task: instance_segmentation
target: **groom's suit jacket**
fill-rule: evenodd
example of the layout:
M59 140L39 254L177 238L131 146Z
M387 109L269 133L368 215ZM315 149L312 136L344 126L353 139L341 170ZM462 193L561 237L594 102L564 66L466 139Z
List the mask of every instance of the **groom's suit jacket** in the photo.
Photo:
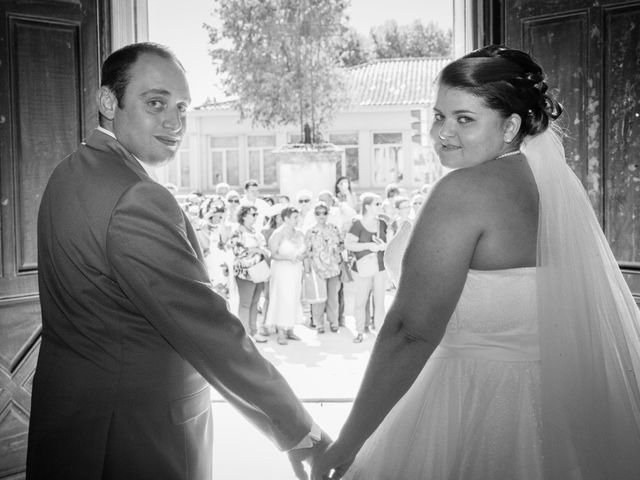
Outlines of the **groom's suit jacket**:
M43 320L42 341L34 379L27 465L27 479L100 480L211 479L212 433L209 383L282 449L293 448L309 431L313 422L278 371L259 354L238 320L227 311L225 301L212 291L194 230L170 192L149 178L137 160L113 138L98 130L55 169L43 194L38 219L39 286Z

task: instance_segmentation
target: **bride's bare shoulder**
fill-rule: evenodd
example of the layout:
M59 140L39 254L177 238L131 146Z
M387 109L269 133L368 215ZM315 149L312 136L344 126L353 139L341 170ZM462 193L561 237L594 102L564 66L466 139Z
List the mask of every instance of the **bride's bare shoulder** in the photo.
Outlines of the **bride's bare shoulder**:
M490 186L495 180L485 171L481 171L475 168L464 168L451 171L439 180L434 186L428 197L427 204L436 205L442 204L451 206L462 205L472 206L486 197L490 192Z
M535 191L535 184L529 169L522 163L486 162L476 166L452 171L438 181L430 194L429 200L462 203L470 205L482 206L487 202L493 203L497 201L501 203L513 196L520 196L524 193Z

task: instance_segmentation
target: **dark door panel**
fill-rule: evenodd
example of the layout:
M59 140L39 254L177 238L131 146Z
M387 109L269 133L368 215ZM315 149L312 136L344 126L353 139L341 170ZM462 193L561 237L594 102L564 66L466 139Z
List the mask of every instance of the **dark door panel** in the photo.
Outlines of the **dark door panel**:
M85 135L98 122L94 94L98 80L101 48L97 40L105 35L99 12L105 2L90 0L34 2L2 0L0 4L0 478L12 477L24 471L32 376L37 357L41 327L37 277L36 219L42 192L53 169L67 155L73 151Z
M534 0L507 0L494 3L501 11L504 44L528 50L539 60L548 74L550 87L555 89L565 108L566 116L563 126L567 135L564 141L568 162L583 182L614 253L636 298L640 298L640 134L640 1Z

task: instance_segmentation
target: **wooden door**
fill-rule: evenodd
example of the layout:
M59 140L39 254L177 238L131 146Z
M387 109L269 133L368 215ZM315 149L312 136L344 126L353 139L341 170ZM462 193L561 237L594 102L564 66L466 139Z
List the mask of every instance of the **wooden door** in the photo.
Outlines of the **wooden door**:
M501 13L504 44L530 51L540 62L550 77L549 83L557 92L565 108L564 127L567 133L565 144L568 162L585 185L613 251L637 300L640 300L640 1L574 0L503 0Z
M100 48L101 19L107 8L98 0L37 1L29 0L0 0L0 478L21 478L26 458L27 436L32 378L37 358L41 325L37 278L36 221L40 198L49 175L62 158L73 151L89 129L98 121L94 97L99 74Z

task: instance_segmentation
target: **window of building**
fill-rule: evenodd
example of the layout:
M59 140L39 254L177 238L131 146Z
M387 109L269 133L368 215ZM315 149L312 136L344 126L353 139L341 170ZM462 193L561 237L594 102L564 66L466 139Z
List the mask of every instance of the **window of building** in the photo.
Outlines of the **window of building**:
M275 160L269 154L276 147L276 137L273 135L256 135L247 137L248 155L248 170L249 178L256 179L262 186L275 186L277 183L277 166Z
M167 173L168 182L173 184L179 189L191 189L190 168L190 160L188 148L181 148L173 161L169 163L169 167Z
M434 184L443 176L444 170L435 152L432 147L422 145L412 142L413 176L413 184L420 186L424 184Z
M404 170L404 160L402 150L402 133L373 133L373 151L372 182L374 186L383 186L392 183L399 183L403 180Z
M303 138L301 134L299 133L293 133L289 132L287 135L287 139L289 144L299 144L303 143Z
M214 188L217 183L224 182L236 187L240 184L239 173L239 141L237 136L230 136L228 137L210 137L210 143L209 162L207 172L207 188Z
M348 177L351 181L353 183L357 184L359 179L359 155L358 132L354 132L350 133L345 133L329 134L329 141L335 145L344 149L341 160L336 165L336 178L344 176Z

